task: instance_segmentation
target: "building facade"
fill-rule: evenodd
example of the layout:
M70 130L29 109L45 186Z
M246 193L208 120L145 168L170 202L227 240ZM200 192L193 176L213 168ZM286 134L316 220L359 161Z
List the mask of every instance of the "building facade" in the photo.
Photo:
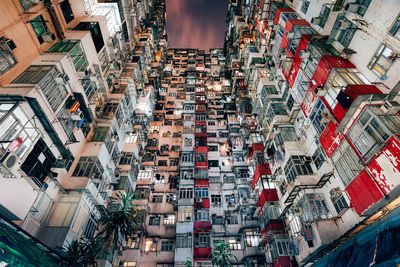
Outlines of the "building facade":
M188 260L196 267L213 266L211 252L220 241L228 244L234 257L233 266L244 267L277 266L368 266L372 263L384 266L399 264L398 254L399 188L400 122L398 96L400 5L399 1L295 0L229 0L224 47L208 50L168 48L166 27L166 1L162 0L34 0L7 0L0 3L1 47L0 91L0 245L27 253L22 248L29 247L38 252L31 262L57 266L64 256L60 249L73 241L94 236L100 220L110 209L111 198L118 192L134 194L137 215L140 220L135 234L126 240L118 240L119 248L98 258L100 266L131 266L150 267L183 266ZM26 258L1 252L0 261L27 264Z

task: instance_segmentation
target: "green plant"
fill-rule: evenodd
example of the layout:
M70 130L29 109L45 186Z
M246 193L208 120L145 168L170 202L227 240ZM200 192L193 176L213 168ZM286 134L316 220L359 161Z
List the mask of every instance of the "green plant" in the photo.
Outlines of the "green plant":
M193 264L191 259L189 258L187 258L184 264L185 267L193 267Z
M233 259L237 260L236 255L235 257L232 253L231 255L231 250L229 244L225 243L221 241L219 244L217 244L213 251L211 253L212 259L212 263L217 266L224 267L228 267L233 266L231 260Z
M85 238L78 241L74 241L70 244L69 244L63 249L67 256L65 262L67 266L97 266L96 260L97 256L101 250L103 240L101 238L97 239L92 238L88 239Z
M135 207L132 203L134 201L133 194L123 194L119 192L115 195L118 197L111 197L111 209L100 221L101 226L99 231L96 236L96 238L103 238L105 247L112 247L113 249L117 249L119 237L121 235L126 239L127 239L134 234L138 223L138 219L137 214Z

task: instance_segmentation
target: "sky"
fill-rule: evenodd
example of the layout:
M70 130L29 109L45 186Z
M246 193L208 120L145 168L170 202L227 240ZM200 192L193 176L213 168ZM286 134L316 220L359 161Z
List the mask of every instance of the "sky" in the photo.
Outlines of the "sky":
M228 0L166 0L167 12L167 29L169 48L196 48L203 49L207 51L211 48L223 48L224 34L227 27L226 22L226 16L228 4Z

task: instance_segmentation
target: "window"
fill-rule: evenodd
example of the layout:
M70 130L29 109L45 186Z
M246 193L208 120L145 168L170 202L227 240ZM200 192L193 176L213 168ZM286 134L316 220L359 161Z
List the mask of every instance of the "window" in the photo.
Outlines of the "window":
M141 239L139 235L137 234L135 234L128 239L124 241L124 246L123 244L124 249L139 249L140 247Z
M193 153L184 152L183 154L182 152L182 162L193 162Z
M361 155L365 160L370 155L372 156L389 138L392 134L371 111L370 109L365 109L361 115L353 125L349 131L348 135L351 141Z
M158 162L158 166L167 166L167 160L159 160Z
M187 147L192 147L192 139L188 138L185 138L184 141L184 146Z
M134 153L130 152L122 152L120 156L119 164L122 165L130 165L135 158L134 155Z
M320 146L318 146L318 147L314 153L312 157L314 163L318 171L320 168L326 160L326 158L324 152Z
M240 168L242 169L235 169L235 173L237 178L245 179L249 178L249 173L247 167L246 169Z
M170 166L178 166L179 164L179 158L171 158L170 161Z
M43 37L41 36L45 33L49 32L45 21L42 15L39 15L39 16L30 21L32 27L37 37L40 44L42 44L44 41Z
M176 247L179 248L191 248L192 246L192 233L177 233L176 236Z
M153 170L149 169L143 169L145 170L141 170L138 172L138 176L137 178L138 180L151 179L153 176Z
M192 199L193 197L193 188L187 187L180 187L179 192L179 198L182 199Z
M178 206L178 222L190 222L192 221L193 211L193 206Z
M123 261L121 266L126 267L135 267L137 266L137 262L129 261Z
M195 221L197 222L201 221L205 222L209 222L210 221L209 218L209 209L199 209L195 211Z
M164 215L163 222L164 225L167 226L171 226L175 225L175 216L174 214L170 214L168 215Z
M338 215L342 213L343 211L349 207L343 195L340 191L340 188L336 188L339 192L335 192L335 191L333 188L330 192L332 202Z
M209 248L210 246L210 234L208 233L197 233L199 232L195 233L195 247L198 248Z
M11 50L5 41L0 41L0 74L3 75L17 64L17 62Z
M97 157L81 157L72 175L72 176L83 177L89 177L95 180L102 180L103 178L103 173L104 171L102 166L100 162Z
M208 188L206 187L202 187L204 188L196 188L195 191L195 197L198 198L208 198Z
M211 195L211 201L214 206L221 206L222 202L222 198L221 195Z
M368 67L370 69L376 74L379 76L381 76L385 75L395 60L398 58L399 54L386 45L385 44L381 44L369 64Z
M399 14L393 24L389 31L389 33L395 37L400 39L400 14Z
M161 220L160 216L161 217L160 215L150 215L149 218L149 225L152 226L159 226L160 224L160 218Z
M196 153L195 158L196 162L206 162L207 156L207 154L205 153Z
M242 249L241 245L240 238L230 238L228 241L230 249L233 250L240 250Z
M208 170L206 169L196 169L195 172L195 177L198 179L208 179Z
M286 256L290 255L290 253L289 240L285 239L279 239L275 237L272 241L271 243L273 247L276 254L278 254L278 256Z
M15 140L19 137L22 137L22 142L18 148L14 152L21 158L33 145L40 138L40 134L39 130L35 126L35 121L29 118L20 105L12 103L0 103L0 140ZM0 143L0 146L5 152L12 143Z
M135 191L134 198L137 199L148 199L150 193L150 189L149 188L145 188L137 187Z
M153 195L152 200L153 203L162 203L163 201L163 195Z
M145 243L145 252L151 252L149 251L153 252L157 251L157 240L147 240Z
M230 212L226 214L226 220L227 224L232 225L238 224L238 215L236 214L230 213Z
M207 146L208 150L208 152L217 152L218 150L218 146Z
M165 240L161 241L161 251L165 252L172 251L173 251L173 241L171 240Z
M65 1L61 2L60 7L63 14L65 20L67 24L73 20L74 19L74 15L72 11L71 7L68 0L63 0Z
M314 128L318 134L319 135L321 135L325 129L325 128L327 124L322 121L323 117L322 118L322 113L326 108L321 99L319 98L317 102L310 115L310 119L314 127Z
M245 233L245 235L246 243L248 247L257 247L259 245L260 235L258 232L254 231L249 231Z
M305 175L313 173L311 166L311 159L310 157L302 156L291 156L284 168L284 170L286 177L287 182L290 183L295 180L298 175Z
M305 14L307 13L310 3L310 1L308 0L303 0L301 6L300 10Z
M217 133L215 132L208 132L207 135L207 137L212 138L216 138L217 137Z
M312 222L318 219L328 219L332 217L331 213L328 207L324 197L323 194L305 194L300 200L297 205L298 207L302 207L303 214L301 215L301 219L303 223L310 222Z

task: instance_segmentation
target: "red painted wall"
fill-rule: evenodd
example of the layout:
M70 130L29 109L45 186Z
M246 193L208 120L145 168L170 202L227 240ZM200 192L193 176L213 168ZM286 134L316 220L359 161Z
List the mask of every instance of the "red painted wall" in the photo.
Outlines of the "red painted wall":
M369 208L383 197L383 195L377 186L374 182L369 176L366 171L362 171L347 187L346 190L350 199L352 206L357 213L357 214L361 215L365 210Z
M387 194L400 185L400 139L396 136L392 136L387 142L381 153L380 153L366 166L369 172L383 192Z
M254 176L252 180L252 186L253 190L255 187L255 183L256 185L258 181L260 176L263 175L271 175L272 173L270 167L268 163L263 164L257 165L256 170L255 168Z
M328 157L330 158L334 152L336 150L343 139L344 138L343 134L339 133L335 133L336 128L337 130L338 124L331 121L331 123L330 121L321 135L320 140L321 145L323 148Z
M266 202L270 202L279 201L279 200L276 189L263 189L263 190L259 196L257 203L258 208L259 207L263 207Z

